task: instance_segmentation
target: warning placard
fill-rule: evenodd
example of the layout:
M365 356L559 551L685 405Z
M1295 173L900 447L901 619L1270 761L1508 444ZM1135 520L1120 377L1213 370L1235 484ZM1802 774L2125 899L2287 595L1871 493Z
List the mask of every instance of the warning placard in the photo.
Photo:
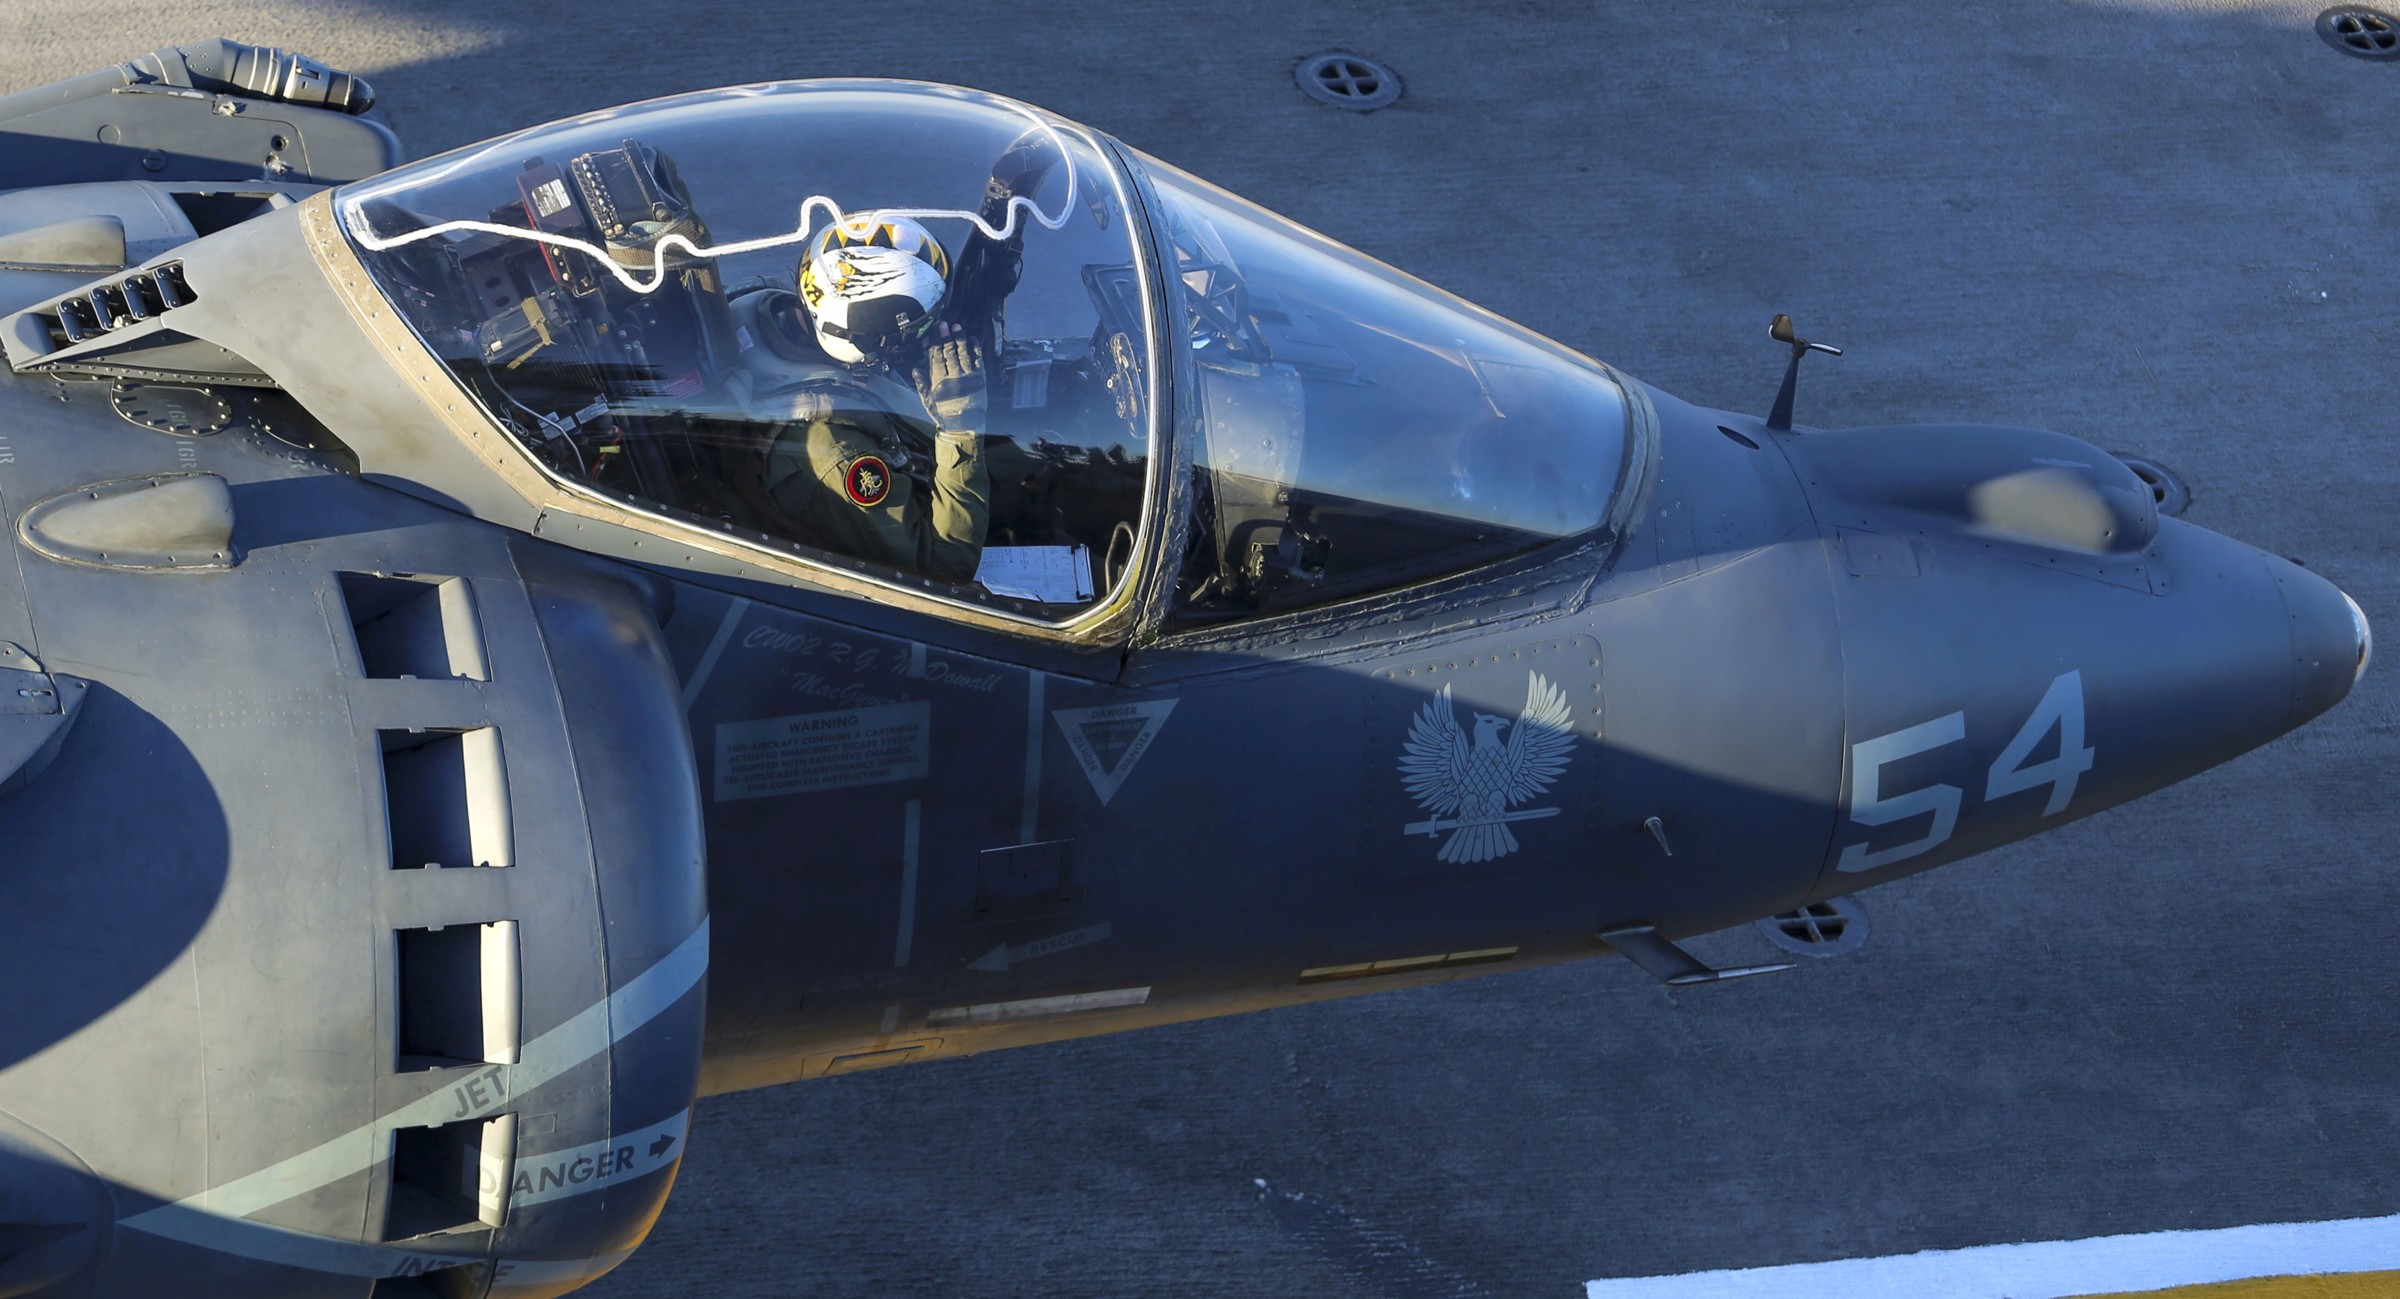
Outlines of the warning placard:
M860 709L808 714L718 725L715 742L715 800L720 801L835 789L924 777L927 773L931 702L921 700Z
M1104 806L1109 802L1153 742L1178 701L1170 698L1078 709L1054 710L1053 714L1076 759Z

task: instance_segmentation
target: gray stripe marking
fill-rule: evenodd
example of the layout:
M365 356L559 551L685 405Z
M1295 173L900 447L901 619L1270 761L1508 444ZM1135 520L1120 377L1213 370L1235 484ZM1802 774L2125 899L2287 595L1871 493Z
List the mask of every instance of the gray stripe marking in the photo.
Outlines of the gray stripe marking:
M712 673L738 625L750 605L750 601L745 597L735 597L729 605L720 625L695 668L692 677L684 686L681 697L683 705L687 711L699 694Z
M510 1182L505 1201L510 1209L575 1197L647 1175L681 1158L690 1113L688 1109L661 1122L565 1150L516 1155L512 1169L507 1170Z
M311 1235L244 1220L248 1215L376 1165L387 1156L391 1130L487 1116L603 1052L656 1017L697 985L707 969L709 922L705 919L676 949L608 996L527 1044L517 1064L490 1066L495 1082L481 1103L469 1103L450 1089L426 1096L309 1150L199 1194L122 1219L120 1224L210 1249L348 1275L408 1275L424 1271L430 1258L436 1266L454 1266L462 1260Z
M327 1238L243 1219L217 1218L197 1215L143 1228L148 1232L201 1248L264 1262L327 1274L368 1278L415 1276L466 1266L479 1275L495 1272L494 1286L545 1286L554 1291L563 1284L581 1285L608 1272L630 1255L631 1250L586 1258L492 1261L479 1256L461 1256Z
M903 871L894 961L894 968L906 967L911 961L918 887L920 830L922 799L910 799L906 804L903 837Z
M1028 677L1027 741L1023 797L1021 807L1019 843L1027 845L1036 841L1044 736L1046 675L1034 670Z

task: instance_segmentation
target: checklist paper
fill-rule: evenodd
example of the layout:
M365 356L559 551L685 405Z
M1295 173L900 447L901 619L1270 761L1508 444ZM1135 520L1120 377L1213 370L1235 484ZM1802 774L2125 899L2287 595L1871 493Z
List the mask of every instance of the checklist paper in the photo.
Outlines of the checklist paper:
M1095 594L1089 549L1081 545L1063 546L986 546L975 578L991 593L1049 603L1074 603L1091 600Z

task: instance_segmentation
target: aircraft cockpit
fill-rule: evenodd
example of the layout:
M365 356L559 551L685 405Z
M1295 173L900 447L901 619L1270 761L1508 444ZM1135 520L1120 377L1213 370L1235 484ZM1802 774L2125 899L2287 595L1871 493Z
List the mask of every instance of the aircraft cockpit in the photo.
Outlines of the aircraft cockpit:
M489 416L556 479L648 512L794 556L1051 620L1073 615L1122 578L1142 515L1153 443L1146 312L1102 309L1139 256L1119 170L1082 131L981 96L927 89L769 87L686 97L548 125L345 189L336 210L380 288Z
M1182 324L1180 343L1190 354L1200 444L1193 449L1195 524L1169 622L1189 627L1352 599L1459 573L1602 527L1632 465L1629 402L1616 377L1597 363L1165 163L1144 158Z
M341 228L384 297L505 437L568 492L758 551L763 559L967 604L1020 623L1070 625L1123 598L1144 566L1172 584L1165 629L1208 625L1402 588L1601 528L1629 469L1628 397L1606 368L1178 171L1021 105L965 91L890 83L812 83L690 95L554 123L396 170L337 192ZM1192 429L1186 481L1165 483L1167 429ZM1171 502L1190 516L1179 530L1158 516Z

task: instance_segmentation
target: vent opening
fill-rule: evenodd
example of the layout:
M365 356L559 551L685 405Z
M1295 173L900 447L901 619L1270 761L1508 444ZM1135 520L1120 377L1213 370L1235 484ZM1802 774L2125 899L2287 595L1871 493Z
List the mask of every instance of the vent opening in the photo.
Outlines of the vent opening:
M2380 61L2400 59L2400 18L2370 8L2347 5L2327 9L2317 19L2316 28L2321 37L2335 49L2355 57Z
M190 222L198 235L204 237L263 214L291 200L277 192L249 193L188 191L171 191L169 196Z
M2161 515L2180 516L2190 504L2191 494L2187 485L2174 471L2151 459L2123 452L2109 453L2134 473L2151 491L2156 508Z
M410 1275L379 1278L370 1293L371 1299L471 1299L484 1293L484 1266L478 1262L439 1268Z
M514 864L507 784L498 730L488 727L464 731L380 731L392 867L397 868L505 867Z
M439 1232L501 1226L505 1220L507 1191L513 1171L516 1115L510 1112L486 1121L462 1121L435 1127L398 1129L393 1132L385 1239L396 1240ZM463 1269L442 1269L413 1278L431 1285L433 1294L465 1293L447 1288L448 1283L472 1278L443 1276ZM379 1283L374 1295L387 1294Z
M1757 928L1777 947L1792 953L1816 957L1847 955L1864 945L1870 930L1863 908L1849 896L1809 904L1797 910L1756 922Z
M402 1068L438 1068L480 1063L513 1064L517 1059L519 1028L519 962L516 920L499 921L397 931L398 1054Z
M1374 61L1352 53L1334 51L1316 55L1302 61L1294 74L1302 90L1320 102L1355 111L1372 111L1396 101L1402 91L1399 79L1391 70Z
M46 329L53 349L82 343L123 328L144 323L195 300L180 262L172 262L94 287L82 295L61 300L50 309L32 314Z
M465 579L343 572L336 576L353 627L363 673L370 678L468 679L481 681L490 679L471 591Z

